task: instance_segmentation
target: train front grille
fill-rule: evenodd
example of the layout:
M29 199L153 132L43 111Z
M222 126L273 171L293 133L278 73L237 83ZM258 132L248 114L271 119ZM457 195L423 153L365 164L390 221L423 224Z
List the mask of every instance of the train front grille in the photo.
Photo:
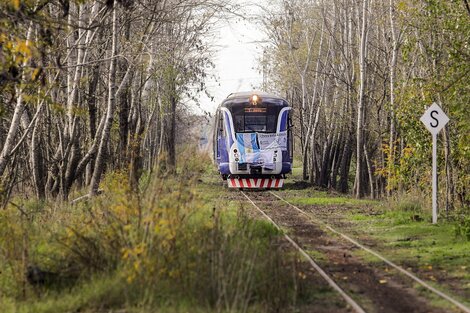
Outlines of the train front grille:
M260 167L250 167L250 174L253 175L261 175L262 173L262 168Z

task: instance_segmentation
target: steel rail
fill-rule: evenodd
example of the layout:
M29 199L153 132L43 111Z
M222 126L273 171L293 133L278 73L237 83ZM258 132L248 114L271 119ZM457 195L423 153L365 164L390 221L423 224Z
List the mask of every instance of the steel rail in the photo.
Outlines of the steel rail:
M365 313L364 309L361 308L358 303L353 300L343 289L337 285L334 281L312 258L312 257L307 254L291 237L286 234L284 234L285 239L294 246L311 265L326 281L332 288L338 292L349 305L353 308L355 312L360 313ZM280 226L277 224L246 195L242 190L241 192L244 196L259 212L279 230L281 230Z
M284 202L295 209L300 213L305 216L312 221L323 226L330 231L340 236L351 243L369 253L373 255L392 267L421 285L430 291L451 303L463 311L463 312L470 313L470 308L450 296L430 285L409 271L398 265L389 260L380 254L366 247L360 243L348 236L333 228L321 220L312 216L311 215L285 200L270 190L269 192L273 195L280 200Z

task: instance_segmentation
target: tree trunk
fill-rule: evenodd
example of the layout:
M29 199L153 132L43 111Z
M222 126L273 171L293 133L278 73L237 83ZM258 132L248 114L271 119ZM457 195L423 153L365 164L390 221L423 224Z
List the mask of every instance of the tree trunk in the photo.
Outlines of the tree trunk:
M453 178L453 170L452 165L450 139L449 130L449 126L445 126L443 130L444 144L444 154L445 158L444 158L446 174L446 213L448 214L454 207L455 194L455 190Z
M31 137L30 149L31 159L31 164L33 177L33 181L35 186L36 196L40 199L45 199L46 195L45 183L45 179L46 175L44 166L42 148L40 143L41 141L38 134L38 130L39 126L38 123L39 119L36 119L35 122Z
M97 124L97 109L96 102L97 98L96 95L98 84L100 71L98 66L94 66L92 70L92 78L89 85L88 91L89 97L87 102L88 106L89 126L89 136L91 140L96 141L97 131L96 122ZM89 185L90 183L93 171L93 167L94 161L92 157L86 166L85 185Z
M352 144L353 145L351 138L348 138L344 147L343 154L341 158L340 175L339 188L340 192L345 193L347 193L349 189L348 180L349 174L349 170L351 162L353 150Z
M176 113L177 99L175 94L176 90L175 82L171 82L172 88L171 86L171 91L169 107L170 110L166 119L165 139L164 144L165 142L165 148L167 160L167 168L170 172L174 172L176 169Z
M24 97L23 91L24 92L23 88L20 84L16 89L17 99L13 115L8 133L4 143L4 145L0 154L0 177L2 176L11 157L11 152L15 144L15 140L24 110L25 106L24 107L23 95ZM33 26L31 22L28 28L26 39L26 45L29 46L32 34ZM21 67L25 68L29 62L27 57ZM23 71L22 77L22 81L26 80L25 74Z
M368 0L363 0L362 17L362 26L360 43L359 58L360 82L359 98L357 108L358 108L357 115L356 148L356 172L355 185L356 189L355 192L357 198L364 196L364 187L362 183L361 177L363 169L363 159L362 155L363 147L363 131L365 99L366 68L367 38Z
M363 148L364 154L367 168L368 180L369 180L370 196L372 199L376 199L375 198L374 179L373 178L374 176L372 167L368 153L367 148L365 143L363 146Z
M115 96L116 90L116 61L115 57L117 54L117 6L116 2L113 2L112 23L112 44L110 65L109 69L108 88L108 103L107 107L106 118L95 162L94 169L90 184L90 195L96 195L97 193L102 174L104 170L106 156L106 152L112 126L116 104Z
M394 169L395 159L395 96L395 75L397 62L398 44L396 36L395 28L394 5L393 0L390 0L389 16L390 16L390 29L392 41L392 54L390 64L390 70L389 74L390 84L390 122L389 145L389 154L388 167L387 182L388 186L387 191L387 195L391 197L392 189L390 184L392 173Z

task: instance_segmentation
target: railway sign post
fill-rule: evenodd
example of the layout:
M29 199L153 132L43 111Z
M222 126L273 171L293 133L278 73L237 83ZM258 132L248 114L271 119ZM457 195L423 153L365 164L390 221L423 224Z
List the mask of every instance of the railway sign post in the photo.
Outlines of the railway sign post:
M427 129L431 132L432 136L433 143L432 152L432 210L433 212L432 223L435 224L437 223L437 214L438 210L437 203L437 193L438 189L437 182L437 135L445 126L448 123L449 119L437 103L433 103L425 112L420 119Z

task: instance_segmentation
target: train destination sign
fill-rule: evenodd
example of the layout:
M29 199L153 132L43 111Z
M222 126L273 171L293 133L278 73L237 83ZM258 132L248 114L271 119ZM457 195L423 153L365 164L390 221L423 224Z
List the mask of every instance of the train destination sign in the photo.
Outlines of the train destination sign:
M427 129L431 132L432 136L433 143L432 152L432 207L433 215L432 220L433 224L437 224L437 215L438 211L437 200L438 187L437 182L438 182L437 173L437 135L445 126L450 120L437 103L433 103L425 112L420 119Z
M248 113L266 113L266 108L245 108L245 112Z

